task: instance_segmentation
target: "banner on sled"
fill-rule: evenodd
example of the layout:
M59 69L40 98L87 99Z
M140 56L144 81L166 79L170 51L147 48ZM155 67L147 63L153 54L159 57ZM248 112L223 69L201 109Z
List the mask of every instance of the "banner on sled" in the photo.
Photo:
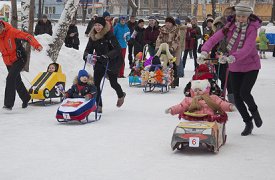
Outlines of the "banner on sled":
M95 98L91 99L88 101L87 101L83 98L68 98L64 100L60 106L57 111L56 118L58 119L71 120L75 120L80 121L84 119L92 112L96 110L96 102Z

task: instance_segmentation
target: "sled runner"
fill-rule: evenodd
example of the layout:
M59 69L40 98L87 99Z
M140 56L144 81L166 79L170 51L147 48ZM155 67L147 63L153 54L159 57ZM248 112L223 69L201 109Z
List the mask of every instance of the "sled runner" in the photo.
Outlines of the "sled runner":
M62 101L62 97L63 97L61 90L62 88L64 91L65 87L66 77L62 72L61 66L57 63L58 67L56 71L57 72L41 72L35 77L31 83L31 86L29 90L29 94L31 95L31 103L42 102L44 106L45 105L46 105L45 99L49 99L51 103L52 98L60 98L60 102Z
M64 122L64 123L72 121L77 121L83 124L90 123L95 121L100 120L101 116L102 115L97 112L96 100L97 99L93 98L87 101L83 98L68 98L64 100L58 109L56 114L56 118L58 122ZM94 119L89 119L89 115L93 112L94 114Z

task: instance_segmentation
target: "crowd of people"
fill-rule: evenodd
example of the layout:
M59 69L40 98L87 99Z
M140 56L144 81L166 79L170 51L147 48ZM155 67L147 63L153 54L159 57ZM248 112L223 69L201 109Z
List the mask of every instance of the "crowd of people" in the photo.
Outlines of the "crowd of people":
M150 56L154 56L162 43L168 43L171 54L177 59L173 62L174 78L171 88L179 87L179 77L184 77L184 71L188 53L194 60L194 70L208 58L219 58L220 65L215 67L219 69L219 78L221 81L221 89L228 92L228 101L235 104L242 117L245 124L245 129L241 134L244 136L251 134L253 127L252 119L259 128L262 124L262 120L259 113L258 108L251 93L251 91L256 81L260 67L260 58L255 43L257 35L257 29L260 28L261 20L253 13L252 9L248 4L240 3L235 6L227 8L221 17L213 18L210 13L202 24L202 31L198 24L197 18L193 17L182 20L171 17L166 17L164 25L160 27L157 19L153 16L148 17L148 25L145 29L145 23L143 19L137 20L135 16L130 16L129 20L124 16L117 18L112 18L109 12L105 11L102 16L94 14L87 27L85 34L89 39L88 43L84 52L83 59L87 62L88 55L95 53L98 57L94 67L94 81L97 92L96 99L101 113L103 104L100 92L100 83L107 69L107 73L111 86L115 91L118 98L117 107L121 107L124 101L126 94L118 82L118 78L125 78L125 60L127 56L130 69L133 67L133 58L147 46ZM35 39L34 37L13 28L6 22L0 21L0 32L1 42L0 49L9 72L7 82L5 96L4 108L11 109L13 108L16 89L23 102L23 109L30 98L22 81L20 76L20 72L24 64L24 57L20 57L16 56L16 48L10 51L6 51L7 35L14 33L12 44L16 42L16 37L26 40L39 51L43 48ZM65 40L65 46L70 48L79 49L79 37L76 21L72 21ZM35 35L47 33L52 36L52 26L46 15L38 22L35 28ZM264 30L262 27L260 37L262 40L260 48L260 52L261 58L265 58L266 46L268 42L264 34ZM126 50L128 47L128 54L126 57ZM21 47L17 43L15 47ZM82 75L88 78L88 74ZM200 56L197 56L199 50Z

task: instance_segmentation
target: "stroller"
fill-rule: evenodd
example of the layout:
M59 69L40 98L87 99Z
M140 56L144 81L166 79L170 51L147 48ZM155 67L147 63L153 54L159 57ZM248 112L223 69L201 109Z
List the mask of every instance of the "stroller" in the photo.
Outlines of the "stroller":
M56 116L57 121L61 123L65 123L73 121L75 121L79 122L83 124L89 123L97 121L101 119L101 113L98 112L98 107L96 101L96 97L95 97L91 99L87 101L86 102L85 98L69 98L65 99L59 107L57 111ZM100 90L101 92L102 93L106 77L109 64L109 62L107 62L107 63L104 76L102 82ZM96 60L97 56L91 55L87 60L87 62L94 65ZM89 120L89 116L93 111L94 113L94 119ZM86 63L85 61L84 69L85 69Z
M176 59L171 55L169 51L168 44L166 43L162 43L164 44L161 44L159 49L155 56L152 58L151 65L145 67L141 74L141 83L144 87L144 92L150 92L154 91L155 88L160 88L160 93L164 93L168 92L173 81L173 75L172 62Z
M192 80L199 80L208 79L208 80L210 84L210 94L212 94L222 97L223 95L221 88L218 86L217 79L218 76L215 70L214 64L214 62L215 64L217 59L206 59L208 61L206 64L202 64L197 67L195 71L195 73L192 78ZM184 93L186 97L190 97L191 96L190 91L191 86L191 82L190 80L184 89Z
M144 64L148 50L148 45L145 45L143 49L143 52L139 52L135 57L134 61L133 66L129 75L129 85L130 87L135 86L140 86L141 84L141 72L144 68Z

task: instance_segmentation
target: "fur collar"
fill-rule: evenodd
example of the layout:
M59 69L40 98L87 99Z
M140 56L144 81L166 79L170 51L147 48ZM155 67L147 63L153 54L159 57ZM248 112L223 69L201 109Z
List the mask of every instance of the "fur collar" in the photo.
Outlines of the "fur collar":
M178 26L174 26L170 29L168 29L165 25L161 27L160 30L162 33L167 34L175 32L178 28L176 27Z
M92 85L94 84L93 79L93 78L89 73L89 78L87 84ZM77 75L74 79L73 83L74 85L78 84L78 77Z
M94 41L96 41L103 38L106 34L110 31L111 27L109 23L110 22L106 22L106 24L102 30L98 33L96 33L95 29L94 31L94 26L92 29L89 35L90 38Z

